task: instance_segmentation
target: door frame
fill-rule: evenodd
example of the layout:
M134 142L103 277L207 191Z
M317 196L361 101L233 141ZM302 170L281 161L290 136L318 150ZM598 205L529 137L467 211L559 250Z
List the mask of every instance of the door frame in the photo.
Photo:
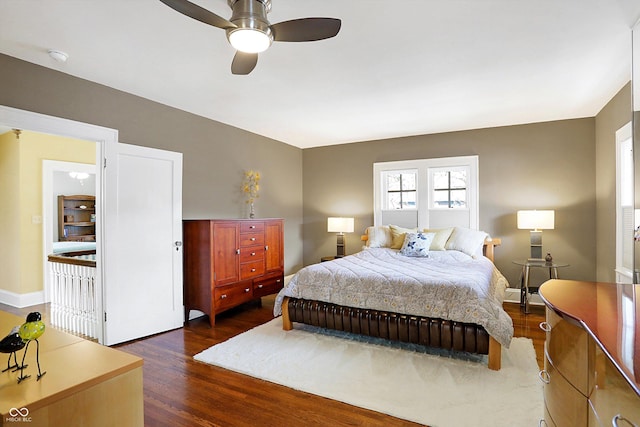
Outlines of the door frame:
M0 125L12 128L91 141L96 143L96 201L98 205L96 228L96 238L97 242L96 249L96 271L98 303L98 313L103 312L103 296L104 270L103 266L104 222L100 219L104 217L104 208L103 197L104 191L103 168L106 144L118 144L118 130L28 111L0 105ZM104 324L102 320L101 326L98 330L98 342L103 343L103 336Z

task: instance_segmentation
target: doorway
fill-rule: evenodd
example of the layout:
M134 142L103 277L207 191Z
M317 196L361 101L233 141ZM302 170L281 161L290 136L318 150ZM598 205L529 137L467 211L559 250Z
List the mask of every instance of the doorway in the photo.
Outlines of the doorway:
M96 238L96 311L100 314L97 341L103 344L110 345L183 326L184 314L182 296L182 154L118 143L118 132L115 130L12 108L0 105L0 126L66 137L95 142L96 212L95 234ZM132 323L141 327L137 335L132 335ZM2 300L6 293L0 287L0 302L16 305ZM135 254L123 255L135 247ZM17 299L23 296L21 292L16 292ZM22 306L35 304L44 301L36 301ZM138 322L141 315L146 322ZM108 233L108 243L103 237ZM130 298L139 294L140 298Z
M47 271L48 267L47 256L58 251L54 248L54 242L59 242L58 228L57 195L85 194L95 196L97 192L96 179L96 168L95 164L48 160L42 160L42 212L43 244L44 302L51 302L51 278ZM76 172L88 174L86 178L82 179L73 178L68 174Z

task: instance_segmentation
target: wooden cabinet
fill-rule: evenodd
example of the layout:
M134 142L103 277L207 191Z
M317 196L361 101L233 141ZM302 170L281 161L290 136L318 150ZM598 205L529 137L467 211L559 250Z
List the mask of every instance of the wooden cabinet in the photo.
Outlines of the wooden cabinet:
M95 227L95 196L85 195L72 195L68 196L60 195L58 198L58 241L95 241L96 234Z
M20 383L16 381L21 371L10 370L2 373L0 384L0 426L51 426L144 426L143 365L143 359L123 351L98 344L47 326L46 331L39 340L37 350L35 344L29 347L26 356L24 373L33 376ZM21 325L25 319L0 310L0 323L4 332L6 326ZM37 353L45 374L40 380L36 379L37 368L36 357ZM29 410L27 415L16 415L16 408ZM18 363L23 355L21 350L18 356Z
M640 426L640 397L635 393L610 360L602 351L598 346L596 349L596 356L595 373L598 383L595 388L589 399L592 410L590 417L590 426L606 426L617 425L623 427L631 425L636 426ZM612 423L616 420L617 424Z
M588 418L588 397L593 387L593 366L594 344L584 329L565 320L551 310L547 310L546 317L545 367L541 375L544 384L543 391L548 424L560 426L586 426Z
M640 426L640 375L636 374L640 361L640 355L636 350L640 341L640 316L639 305L640 285L632 285L592 282L549 280L540 289L540 294L547 306L547 319L540 327L546 331L545 352L545 368L539 375L544 384L545 422L547 426L567 427L586 426L592 427L627 426Z
M283 219L248 219L246 220L184 220L183 225L184 255L184 297L186 320L191 310L199 310L208 315L212 326L215 324L215 314L257 298L278 292L284 285L284 264Z

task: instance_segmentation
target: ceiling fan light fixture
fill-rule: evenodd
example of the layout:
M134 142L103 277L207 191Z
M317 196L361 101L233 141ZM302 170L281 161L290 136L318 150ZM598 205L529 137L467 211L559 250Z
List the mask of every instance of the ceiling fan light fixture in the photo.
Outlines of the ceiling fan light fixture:
M229 42L236 50L247 53L259 53L268 49L273 40L270 35L258 29L250 28L240 28L229 31L228 36Z

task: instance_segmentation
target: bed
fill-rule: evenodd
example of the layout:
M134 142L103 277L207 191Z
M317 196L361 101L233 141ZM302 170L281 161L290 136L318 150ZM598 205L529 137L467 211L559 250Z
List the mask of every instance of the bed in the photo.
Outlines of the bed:
M307 266L294 275L277 296L273 315L283 315L283 329L290 330L295 322L353 333L451 350L488 355L488 368L496 370L500 369L501 346L508 347L513 335L512 320L501 306L508 283L493 263L494 248L500 244L500 239L492 239L482 232L457 227L435 230L415 230L392 226L368 227L364 240L367 244L361 252L331 261Z

